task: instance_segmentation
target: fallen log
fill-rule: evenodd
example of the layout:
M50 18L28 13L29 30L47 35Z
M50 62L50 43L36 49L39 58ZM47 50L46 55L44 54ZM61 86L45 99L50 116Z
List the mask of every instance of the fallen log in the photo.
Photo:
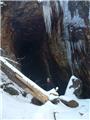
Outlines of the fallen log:
M31 94L31 95L37 99L41 102L44 103L48 101L49 99L49 95L54 93L51 92L51 94L49 90L49 92L47 91L46 91L40 87L35 83L23 74L17 69L7 61L4 57L0 56L1 66L2 71L14 82L24 89L26 91ZM56 93L58 96L57 92Z

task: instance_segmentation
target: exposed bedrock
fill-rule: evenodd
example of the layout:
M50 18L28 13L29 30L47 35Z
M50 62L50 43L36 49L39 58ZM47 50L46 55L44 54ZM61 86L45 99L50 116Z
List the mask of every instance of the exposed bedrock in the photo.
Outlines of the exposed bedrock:
M51 37L49 37L46 31L45 26L43 14L42 5L36 1L26 2L22 1L17 2L17 1L10 2L8 1L5 6L2 7L2 47L6 50L8 55L12 58L17 60L20 64L20 68L23 73L43 88L47 90L57 86L59 87L59 92L60 94L64 94L69 79L72 74L70 66L67 57L66 52L67 54L66 45L63 36L64 27L63 24L63 13L61 7L62 6L59 6L61 10L60 9L59 17L54 10L54 2L51 2L52 9L53 13L52 22L51 27L52 25ZM83 78L82 74L85 73L87 77L87 83L85 84L88 84L89 78L86 72L84 72L87 69L88 65L86 65L83 61L84 66L80 65L80 69L78 70L75 67L75 74L82 79L84 79ZM89 58L85 56L84 57L83 59L82 55L83 56L80 52L80 60L85 59L84 61L88 60ZM87 49L89 49L89 47L88 43L86 43L86 38L84 38L85 43L87 44ZM86 77L83 81L85 82ZM85 89L89 90L88 87ZM78 57L77 53L76 56ZM78 74L76 74L77 72L78 71ZM89 96L89 95L90 94L86 95ZM73 12L72 15L73 17Z

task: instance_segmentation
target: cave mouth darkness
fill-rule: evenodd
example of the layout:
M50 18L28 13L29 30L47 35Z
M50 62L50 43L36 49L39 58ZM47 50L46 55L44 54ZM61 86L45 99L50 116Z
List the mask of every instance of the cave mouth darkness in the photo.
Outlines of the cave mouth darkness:
M62 70L62 67L60 70L60 68L50 53L48 46L48 36L45 29L45 25L43 16L40 10L36 9L37 10L33 10L32 13L27 13L29 12L24 13L24 11L20 10L15 12L15 14L12 20L11 21L11 25L14 31L13 44L15 51L15 55L21 66L20 65L21 69L22 73L23 73L41 87L46 90L50 90L52 88L59 87L59 94L64 94L68 82L67 79ZM30 16L27 14L32 14L32 17L28 17ZM70 77L70 75L69 74L68 81Z
M19 22L18 24L17 21L13 20L12 21L12 27L13 27L15 31L14 40L13 39L14 43L15 53L17 60L18 61L19 61L22 73L24 74L44 89L47 90L49 90L54 87L54 88L60 85L59 88L60 86L59 94L64 94L67 85L67 81L63 81L64 77L64 73L62 73L62 71L57 64L53 59L50 53L49 53L47 41L48 37L45 28L43 17L41 18L33 21L32 25L30 25L31 29L30 29L28 24L27 21L25 21L25 26L23 22L21 26ZM46 54L44 53L47 52L47 55L45 56L42 54ZM46 65L45 60L47 61L48 66ZM47 69L49 69L49 74ZM44 45L45 43L46 45L46 46ZM50 78L50 80L47 79ZM27 27L26 24L27 23Z

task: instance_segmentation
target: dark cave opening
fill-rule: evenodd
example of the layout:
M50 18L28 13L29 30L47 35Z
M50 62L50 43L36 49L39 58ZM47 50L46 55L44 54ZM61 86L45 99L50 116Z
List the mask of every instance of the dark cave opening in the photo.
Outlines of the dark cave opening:
M68 83L69 77L70 79L71 74L70 70L66 70L66 67L65 70L65 74L63 70L65 68L60 68L52 56L48 47L48 39L49 39L45 29L44 19L42 15L41 10L37 9L35 9L32 14L29 12L24 13L24 11L20 10L15 12L14 16L11 20L11 27L12 27L14 32L13 35L13 44L15 52L15 55L20 64L20 67L23 74L24 74L45 90L49 90L58 86L60 88L58 92L61 95L65 93L66 87ZM50 82L47 81L47 78L50 78ZM68 75L66 75L66 71ZM21 12L22 14L19 13Z
M31 25L32 29L29 29L29 26L24 25L24 22L22 25L16 24L18 23L14 21L13 23L12 21L12 27L14 28L15 32L14 38L13 41L14 41L13 43L15 51L15 54L17 59L21 65L21 70L23 73L24 74L32 80L37 84L41 86L42 88L46 90L50 90L51 88L59 86L59 94L64 94L65 92L66 87L68 82L64 77L65 76L63 72L60 69L58 65L53 59L48 50L48 49L47 45L46 48L43 44L45 43L43 42L47 43L47 39L45 39L45 37L47 38L47 33L46 35L45 27L43 22L41 22L42 24L43 25L39 25L39 29L38 26L38 24L41 24L39 20L35 25L35 23ZM47 63L48 63L52 82L47 83L47 79L49 76L47 71L47 67L44 61L44 59L47 59ZM48 56L44 56L47 58L43 58L43 54L42 56L43 52L44 54L45 48L47 52L48 51ZM33 29L34 26L37 29ZM40 20L42 21L44 20Z
M43 88L46 89L47 89L47 85L45 84L47 84L46 80L48 76L47 77L47 72L45 66L42 56L42 53L44 48L42 49L44 37L46 33L45 29L44 22L39 23L41 22L39 21L43 21L41 17L39 20L34 20L34 22L32 22L32 25L27 24L27 20L26 22L22 24L17 22L18 21L13 20L12 23L12 27L14 28L15 32L14 38L13 41L14 41L13 43L15 51L15 54L18 61L19 59L19 61L21 65L21 71L28 77Z

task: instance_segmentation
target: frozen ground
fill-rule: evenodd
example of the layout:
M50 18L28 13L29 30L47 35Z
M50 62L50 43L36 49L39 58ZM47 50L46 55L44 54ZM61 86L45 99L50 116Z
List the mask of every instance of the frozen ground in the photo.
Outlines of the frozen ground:
M90 99L85 99L87 100L81 99L81 100L76 98L73 93L73 89L69 89L70 84L72 84L72 78L75 78L73 75L70 80L69 84L67 88L66 93L64 96L60 96L60 98L67 100L76 100L79 104L79 106L75 108L72 108L68 107L61 102L56 105L52 103L49 101L43 105L42 106L38 106L31 103L31 99L32 97L29 93L26 97L22 96L22 95L20 91L23 91L20 87L13 83L13 87L18 90L19 94L20 95L13 95L13 96L7 93L0 88L0 120L15 120L15 119L19 120L23 119L28 120L61 120L82 120L90 120ZM8 78L4 73L0 71L0 85L1 85L7 82L11 82Z

